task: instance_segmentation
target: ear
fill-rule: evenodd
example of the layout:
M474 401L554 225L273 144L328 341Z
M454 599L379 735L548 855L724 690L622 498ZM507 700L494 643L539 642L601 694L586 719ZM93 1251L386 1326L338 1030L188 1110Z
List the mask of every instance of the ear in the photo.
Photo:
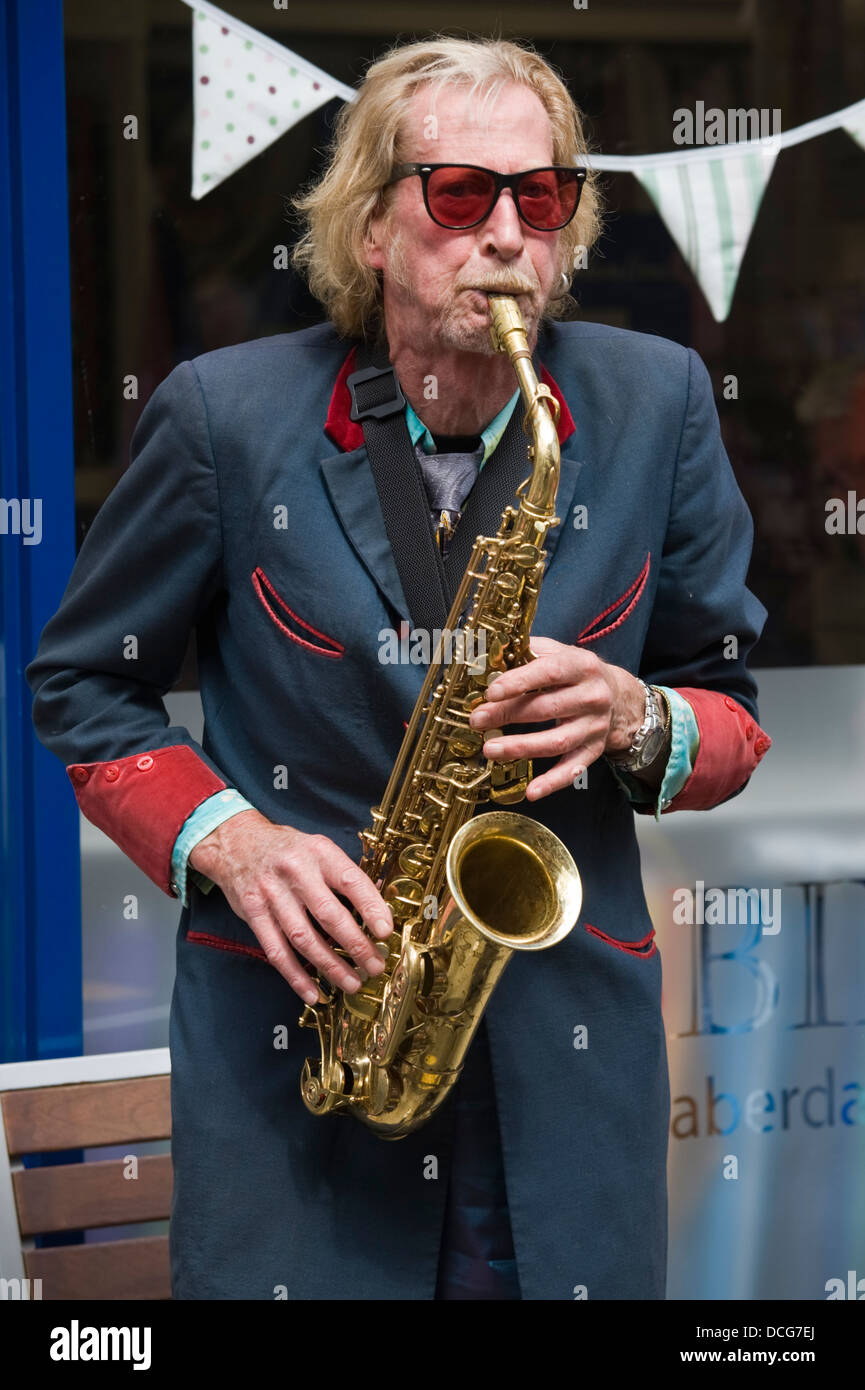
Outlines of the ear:
M375 270L382 271L385 266L385 244L384 209L379 199L379 205L375 213L371 216L364 240L363 258L366 265Z
M385 255L380 241L371 230L364 241L363 260L368 267L381 272L385 265Z

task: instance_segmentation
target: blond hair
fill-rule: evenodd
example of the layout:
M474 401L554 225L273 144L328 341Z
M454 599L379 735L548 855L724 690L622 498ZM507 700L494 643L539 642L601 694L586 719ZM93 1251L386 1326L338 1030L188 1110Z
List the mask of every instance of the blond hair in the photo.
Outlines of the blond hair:
M515 82L537 93L551 124L554 164L573 165L588 153L580 112L560 78L546 61L530 47L498 39L468 40L436 36L429 40L396 46L370 66L355 101L346 103L337 115L329 164L320 181L292 201L306 228L293 253L293 264L306 274L310 288L342 335L359 337L380 329L382 296L380 274L365 263L364 250L372 218L381 212L384 186L394 165L404 157L400 148L405 118L414 95L422 85L456 85L493 101L504 85ZM569 280L577 247L590 248L601 232L601 201L595 174L589 169L576 216L560 233L561 264ZM545 315L555 317L569 301L549 303Z

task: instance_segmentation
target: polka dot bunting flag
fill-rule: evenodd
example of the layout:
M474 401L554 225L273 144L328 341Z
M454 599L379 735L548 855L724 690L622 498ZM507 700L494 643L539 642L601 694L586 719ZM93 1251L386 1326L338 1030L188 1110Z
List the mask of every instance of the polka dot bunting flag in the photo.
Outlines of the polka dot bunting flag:
M305 116L335 96L350 101L357 93L279 44L204 0L184 0L193 11L194 136L191 197L198 200L263 150Z

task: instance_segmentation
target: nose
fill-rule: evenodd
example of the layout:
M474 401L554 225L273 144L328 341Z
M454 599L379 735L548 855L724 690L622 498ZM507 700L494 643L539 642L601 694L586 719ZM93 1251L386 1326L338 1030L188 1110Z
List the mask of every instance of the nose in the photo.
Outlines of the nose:
M511 190L503 188L490 214L478 230L482 250L487 254L496 253L502 260L509 260L520 254L524 246L523 226Z

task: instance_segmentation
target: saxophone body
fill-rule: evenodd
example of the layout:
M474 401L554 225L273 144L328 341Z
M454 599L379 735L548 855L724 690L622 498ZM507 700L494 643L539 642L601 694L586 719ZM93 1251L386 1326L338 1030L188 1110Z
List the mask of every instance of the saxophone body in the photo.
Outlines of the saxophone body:
M547 949L568 935L579 915L582 893L578 870L566 846L540 822L505 808L474 815L480 802L507 808L522 799L532 774L530 761L497 762L483 758L482 745L501 730L475 731L468 722L471 711L484 700L487 684L498 673L533 660L528 642L544 571L546 533L560 521L554 514L559 475L558 402L536 378L520 312L514 299L491 294L492 339L498 350L507 352L519 380L532 473L517 489L517 506L506 507L496 537L478 537L444 631L461 636L457 655L444 663L441 642L430 665L380 806L371 808L372 826L359 833L363 849L360 865L378 887L391 910L395 928L390 940L378 944L386 962L384 973L366 980L355 993L344 993L319 977L320 1004L306 1005L298 1024L317 1029L321 1057L306 1059L301 1078L302 1100L311 1114L350 1113L385 1139L398 1139L424 1124L450 1094L491 994L513 952Z

